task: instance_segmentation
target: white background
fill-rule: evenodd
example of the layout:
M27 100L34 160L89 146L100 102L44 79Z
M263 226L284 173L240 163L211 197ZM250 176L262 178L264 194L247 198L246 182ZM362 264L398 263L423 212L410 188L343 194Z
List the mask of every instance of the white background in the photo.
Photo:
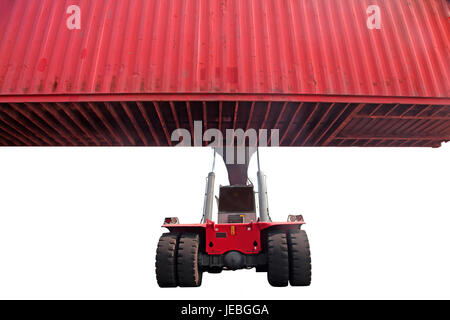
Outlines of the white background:
M285 221L288 214L300 213L304 215L312 249L313 281L310 288L272 288L267 282L265 273L257 273L253 270L205 274L201 288L160 289L155 281L154 262L157 241L163 230L160 226L165 216L178 216L183 223L198 223L201 218L205 178L211 166L212 151L205 148L0 148L0 298L65 298L202 299L256 299L377 298L450 298L450 143L438 149L403 148L274 148L261 150L261 164L267 176L271 215L274 220ZM217 183L227 184L224 165L217 161ZM250 170L251 176L255 177L255 162L253 158Z

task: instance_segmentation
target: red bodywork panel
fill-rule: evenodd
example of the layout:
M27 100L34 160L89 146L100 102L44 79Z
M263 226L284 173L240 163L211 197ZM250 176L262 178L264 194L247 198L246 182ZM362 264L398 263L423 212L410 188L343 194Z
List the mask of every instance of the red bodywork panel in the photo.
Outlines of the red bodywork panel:
M209 220L206 224L173 224L163 226L173 232L179 231L188 232L191 230L204 230L206 236L205 240L205 252L212 255L220 255L230 251L238 251L244 254L257 254L261 252L261 232L266 229L271 228L294 229L306 223L302 221L294 222L258 222L231 224L217 224Z

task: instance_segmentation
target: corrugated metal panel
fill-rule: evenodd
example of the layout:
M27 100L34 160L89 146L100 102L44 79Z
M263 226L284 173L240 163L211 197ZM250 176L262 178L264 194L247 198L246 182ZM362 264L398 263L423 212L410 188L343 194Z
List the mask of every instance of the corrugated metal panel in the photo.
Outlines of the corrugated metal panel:
M0 0L0 95L63 94L127 94L188 93L323 95L448 98L450 94L448 0L294 0L290 1L264 0L162 0L158 1L124 0L58 0ZM65 23L72 13L66 13L69 5L78 5L81 11L80 29L69 30ZM380 9L381 29L369 29L367 8L372 5L378 5ZM28 97L22 96L16 102L24 101Z
M448 23L448 0L177 0L144 1L138 0L58 0L0 0L0 145L139 145L160 146L171 145L170 134L176 127L192 130L193 120L202 120L205 128L280 129L281 146L439 146L442 141L450 140L450 42ZM72 4L80 8L80 29L68 29L67 24L75 9L67 10ZM380 9L380 29L367 27L373 14L366 11L374 4Z

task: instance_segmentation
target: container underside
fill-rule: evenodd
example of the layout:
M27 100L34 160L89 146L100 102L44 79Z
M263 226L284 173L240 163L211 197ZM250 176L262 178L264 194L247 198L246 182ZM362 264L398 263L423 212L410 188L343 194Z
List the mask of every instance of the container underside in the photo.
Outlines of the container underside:
M437 104L330 102L299 101L225 100L213 101L207 100L191 101L174 99L166 101L83 101L60 102L56 100L49 102L8 102L0 103L0 146L172 146L171 135L176 128L184 128L193 134L195 121L201 121L203 132L212 127L221 130L225 136L226 129L279 129L279 138L280 146L333 146L388 147L439 147L443 141L450 141L450 106L446 104Z

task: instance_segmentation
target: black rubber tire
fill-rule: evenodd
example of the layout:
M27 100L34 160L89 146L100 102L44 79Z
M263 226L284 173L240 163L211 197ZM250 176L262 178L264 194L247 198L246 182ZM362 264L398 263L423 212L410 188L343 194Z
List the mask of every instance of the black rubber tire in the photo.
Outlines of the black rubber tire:
M289 230L287 236L288 236L289 256L289 264L290 268L289 273L290 274L289 281L292 286L309 286L311 283L311 278L312 274L311 269L311 258L310 247L307 235L304 230Z
M202 272L199 267L199 255L200 239L198 234L181 234L179 241L177 261L178 283L180 287L197 287L201 285L202 279Z
M277 287L284 287L288 285L289 277L289 258L286 231L273 231L269 232L267 240L267 250L268 258L267 273L268 281L272 286Z
M160 238L157 249L155 266L156 270L156 274L157 282L160 287L177 287L178 283L177 278L177 259L178 241L179 235L175 233L164 233Z

